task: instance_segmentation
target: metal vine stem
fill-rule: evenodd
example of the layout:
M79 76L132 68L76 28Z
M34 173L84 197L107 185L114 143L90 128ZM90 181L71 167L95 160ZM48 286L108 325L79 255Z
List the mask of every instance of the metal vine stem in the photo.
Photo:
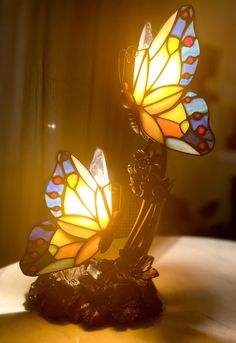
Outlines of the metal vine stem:
M154 153L153 144L149 142L145 150L138 150L146 154L147 158L146 165L151 171L145 181L144 187L149 184L147 188L146 193L141 196L143 199L138 215L127 240L123 250L128 252L133 252L136 257L143 256L147 254L152 242L157 227L159 223L161 211L169 191L170 185L169 181L165 176L166 172L167 154L166 148L161 145L159 154Z

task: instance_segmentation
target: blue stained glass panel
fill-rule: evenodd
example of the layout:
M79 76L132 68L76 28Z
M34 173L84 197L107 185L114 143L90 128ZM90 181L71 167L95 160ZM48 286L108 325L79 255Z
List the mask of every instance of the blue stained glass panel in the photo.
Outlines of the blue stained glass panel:
M208 112L208 108L206 102L201 98L197 98L195 99L191 99L193 100L189 103L184 103L185 108L187 113L189 116L193 114L195 112L206 113Z
M53 215L53 216L57 218L62 216L62 211L61 210L57 211L50 210Z
M62 198L58 197L54 199L50 198L46 193L45 195L45 199L48 207L51 208L55 206L60 206L61 208L61 199Z
M74 172L75 170L72 164L69 160L63 162L63 167L65 171L66 174L69 174Z
M180 18L179 17L171 32L171 35L173 35L179 38L180 38L182 34L186 24L186 22Z
M47 186L46 191L49 193L55 191L61 195L62 194L64 189L64 185L63 184L57 185L56 185L51 181L50 180Z
M194 74L195 71L198 63L198 60L197 60L192 64L184 63L182 69L182 74L188 72L186 73Z
M193 20L189 25L185 32L183 36L183 40L186 36L190 36L195 37L195 34Z
M60 165L58 163L57 165L53 175L55 176L59 176L63 177L64 175L64 174Z
M214 145L214 141L212 140L213 136L211 136L210 141L207 141L208 144L210 149L212 149Z
M192 144L192 145L196 146L200 141L199 137L191 130L189 130L186 134L184 138L184 142L185 141Z
M202 120L196 120L190 119L191 124L194 131L198 126L202 125L207 128L208 126L208 116L204 116L200 119Z
M198 95L194 92L190 91L186 93L186 96L193 97L197 96Z
M212 134L209 129L204 136L204 138L211 141L213 138Z
M31 240L35 240L39 238L43 238L44 240L49 241L54 233L54 231L47 231L42 228L38 226L36 226L31 232L29 238Z
M191 81L193 77L188 78L190 79L181 79L180 84L182 86L187 86Z
M200 53L200 49L199 44L197 39L195 39L194 44L193 43L192 47L185 47L183 46L181 50L182 61L185 61L189 56L198 57Z

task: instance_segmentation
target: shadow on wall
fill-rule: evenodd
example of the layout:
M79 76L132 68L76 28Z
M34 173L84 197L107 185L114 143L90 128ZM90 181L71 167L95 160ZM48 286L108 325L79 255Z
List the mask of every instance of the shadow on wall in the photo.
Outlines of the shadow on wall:
M165 207L163 209L160 224L157 233L163 235L194 235L236 240L236 198L236 177L231 178L230 203L230 215L229 220L218 222L214 222L214 218L222 203L220 199L213 200L201 206L194 211L190 207L188 202L181 198L170 196L166 203Z

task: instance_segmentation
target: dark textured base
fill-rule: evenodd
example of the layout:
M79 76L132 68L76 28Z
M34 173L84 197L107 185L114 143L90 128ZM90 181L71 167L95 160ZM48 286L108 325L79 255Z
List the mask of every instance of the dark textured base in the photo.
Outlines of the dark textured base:
M32 284L26 299L26 307L29 309L35 309L43 316L51 320L66 320L75 323L81 323L88 327L103 325L130 324L136 321L145 319L160 315L162 311L162 303L158 296L157 291L151 279L159 275L151 265L153 260L150 256L145 256L134 266L125 267L120 263L120 259L113 261L109 260L93 261L89 264L63 271L39 276L37 280Z

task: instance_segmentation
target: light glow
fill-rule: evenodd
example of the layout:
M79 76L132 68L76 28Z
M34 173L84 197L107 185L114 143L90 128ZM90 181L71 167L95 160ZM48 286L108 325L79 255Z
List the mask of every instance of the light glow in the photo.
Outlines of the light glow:
M111 186L109 182L107 167L104 159L103 167L96 169L96 175L92 175L88 170L82 169L80 165L76 162L80 169L79 171L83 170L83 180L81 177L77 185L76 184L75 175L70 175L67 180L69 184L66 188L64 202L64 212L66 216L60 218L60 227L68 233L75 234L76 229L74 225L85 227L94 230L98 230L97 221L102 229L106 228L110 220L112 209L112 201ZM88 186L92 184L96 184L95 192ZM65 225L62 221L73 225L71 226ZM106 201L107 207L105 204Z
M178 85L179 83L181 72L181 64L180 55L179 51L176 51L170 58L166 66L160 76L154 84L152 88L155 89L159 87L161 87L165 85Z

